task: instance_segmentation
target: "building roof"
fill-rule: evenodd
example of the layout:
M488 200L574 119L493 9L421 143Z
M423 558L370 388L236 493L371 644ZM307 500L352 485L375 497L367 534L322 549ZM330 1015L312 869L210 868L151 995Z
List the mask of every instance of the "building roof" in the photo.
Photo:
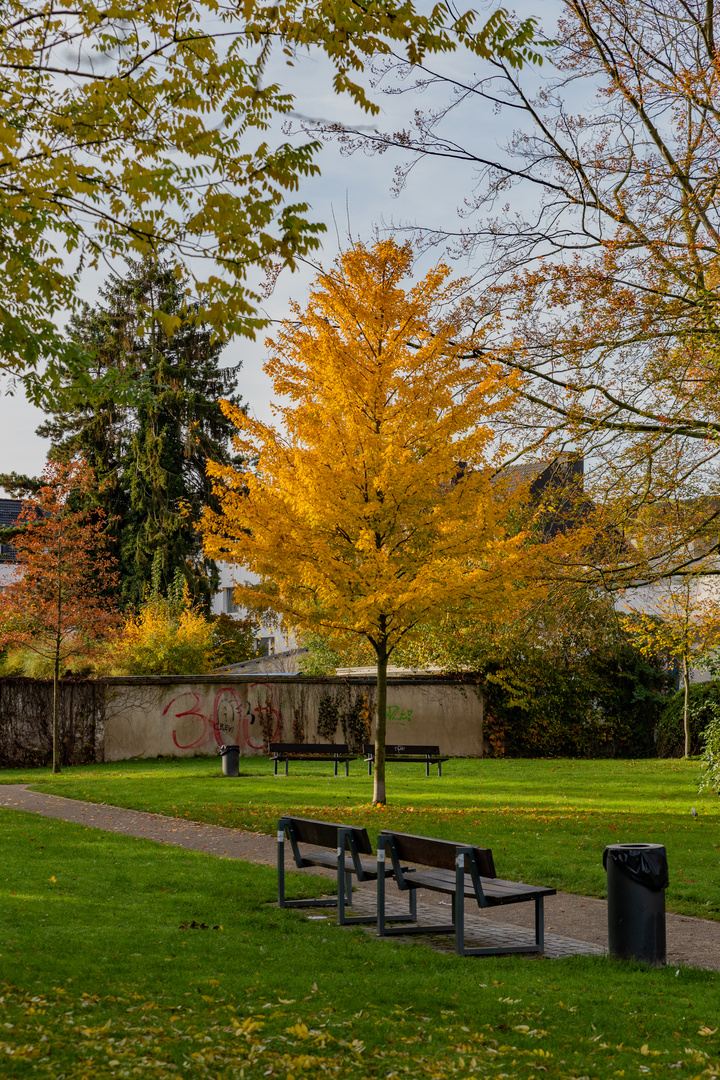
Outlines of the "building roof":
M15 525L20 514L23 504L21 500L6 498L0 498L0 528L8 528ZM15 552L11 545L7 542L0 540L0 562L14 562L17 558Z
M0 498L0 527L10 527L15 524L22 508L23 504L21 500L5 498Z
M548 486L562 486L572 481L582 487L582 480L584 473L584 459L576 454L563 453L551 458L508 466L500 470L499 479L508 483L511 492L526 484L530 486L530 494L535 496Z

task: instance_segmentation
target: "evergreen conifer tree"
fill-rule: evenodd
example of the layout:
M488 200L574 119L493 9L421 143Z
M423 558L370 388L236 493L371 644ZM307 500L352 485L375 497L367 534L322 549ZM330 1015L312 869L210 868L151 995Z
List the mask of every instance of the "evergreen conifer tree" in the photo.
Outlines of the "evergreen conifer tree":
M132 404L118 403L110 396L87 395L87 387L68 378L53 415L37 432L52 439L51 457L63 461L80 453L96 473L97 485L91 497L105 513L108 545L120 564L122 605L137 604L151 584L153 564L159 567L159 587L165 592L181 570L194 598L206 604L218 585L217 564L204 557L197 525L205 507L217 505L205 472L207 458L231 462L231 439L235 429L217 404L221 397L240 405L240 398L233 393L241 364L221 368L222 343L213 340L210 330L197 320L198 305L188 300L184 284L169 267L150 259L131 264L124 278L113 274L100 292L100 301L73 318L69 328L74 341L93 357L92 376L99 382L113 367L137 383Z

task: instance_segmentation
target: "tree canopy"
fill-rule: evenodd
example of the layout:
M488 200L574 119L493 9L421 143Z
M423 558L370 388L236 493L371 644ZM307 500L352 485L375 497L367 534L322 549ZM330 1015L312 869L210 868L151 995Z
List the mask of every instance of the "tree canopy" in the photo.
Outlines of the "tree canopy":
M293 111L294 99L269 74L273 49L289 64L300 50L318 48L334 65L334 91L348 94L362 109L377 110L360 82L367 60L397 47L412 63L429 53L468 48L484 56L496 50L518 63L532 55L533 20L513 30L502 8L476 31L474 13L459 14L444 2L421 15L410 0L333 4L304 0L283 4L206 0L78 0L60 6L53 0L6 0L0 22L0 269L5 285L0 303L0 371L21 376L37 401L52 390L59 363L80 363L77 344L59 333L55 317L75 304L81 271L116 257L163 256L176 266L191 265L193 294L204 296L202 318L219 337L253 333L260 323L254 309L258 297L247 274L272 259L286 265L317 248L324 226L308 217L308 203L292 200L302 177L316 173L317 141L273 140L272 123ZM37 368L43 358L52 361L46 372Z
M385 802L384 748L387 662L400 643L439 610L457 610L471 597L481 597L488 607L501 604L518 555L520 537L509 538L501 520L508 513L508 492L492 480L493 461L503 448L496 444L491 419L507 407L513 388L481 360L460 361L463 348L480 342L480 332L466 321L461 282L448 283L448 268L440 264L415 285L403 286L413 267L412 249L389 240L366 247L359 243L341 255L330 272L319 275L306 309L294 308L296 319L285 322L266 367L277 393L290 403L275 406L280 426L265 425L225 402L224 409L238 426L237 448L247 456L243 468L210 464L222 510L204 514L205 549L213 556L237 563L259 577L261 585L238 587L237 598L248 607L274 609L292 626L330 630L338 637L356 634L370 642L378 661L375 802Z

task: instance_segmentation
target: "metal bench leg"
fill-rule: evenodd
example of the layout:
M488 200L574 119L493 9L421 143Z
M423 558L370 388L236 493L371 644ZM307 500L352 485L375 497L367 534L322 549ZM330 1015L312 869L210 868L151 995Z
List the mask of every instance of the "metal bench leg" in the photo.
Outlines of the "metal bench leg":
M285 776L288 776L288 770L289 762L287 759L285 762Z
M372 776L372 761L368 759L368 776Z
M278 760L276 757L274 760L274 775L277 776L277 772Z
M384 837L378 837L377 860L377 932L380 937L385 936L385 854Z
M344 925L345 919L345 912L346 896L345 891L346 877L343 864L344 860L344 849L338 848L337 875L337 899L338 925Z
M456 859L456 890L452 898L453 904L452 910L455 927L455 936L456 954L461 956L465 955L464 934L464 892L465 884L464 880L465 860L464 854L459 854Z
M277 834L277 858L278 880L278 906L282 908L286 906L285 902L284 879L284 840L285 838L284 829L278 829Z
M429 778L429 773L430 761L428 757L426 760L426 777Z
M535 915L536 931L535 935L536 943L540 952L544 952L544 899L542 895L535 898Z
M349 777L349 760L346 760L345 764L346 770L346 777Z
M438 761L438 777L441 777L441 763L442 762Z
M334 776L337 777L338 771L338 762L337 758L335 758L334 765Z

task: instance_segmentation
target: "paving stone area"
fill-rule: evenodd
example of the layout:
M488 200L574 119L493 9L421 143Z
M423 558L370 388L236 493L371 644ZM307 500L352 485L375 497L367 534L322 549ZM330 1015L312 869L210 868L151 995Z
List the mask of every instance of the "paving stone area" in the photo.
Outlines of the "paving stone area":
M533 944L535 940L534 928L529 929L515 924L499 921L504 908L496 909L492 914L498 917L493 917L477 910L474 902L465 906L465 936L468 947L497 947L511 945ZM603 946L551 933L545 932L545 955L550 958L566 957L574 954L593 955L603 955L607 950ZM426 901L420 894L417 904L419 923L437 924L439 920L450 922L450 903ZM353 913L360 915L373 914L376 909L374 886L362 885L353 893ZM442 951L454 952L454 937L450 935L413 935L404 940L421 940ZM407 899L394 889L386 892L386 910L389 915L401 915L407 912ZM534 919L534 904L516 905L532 909Z

